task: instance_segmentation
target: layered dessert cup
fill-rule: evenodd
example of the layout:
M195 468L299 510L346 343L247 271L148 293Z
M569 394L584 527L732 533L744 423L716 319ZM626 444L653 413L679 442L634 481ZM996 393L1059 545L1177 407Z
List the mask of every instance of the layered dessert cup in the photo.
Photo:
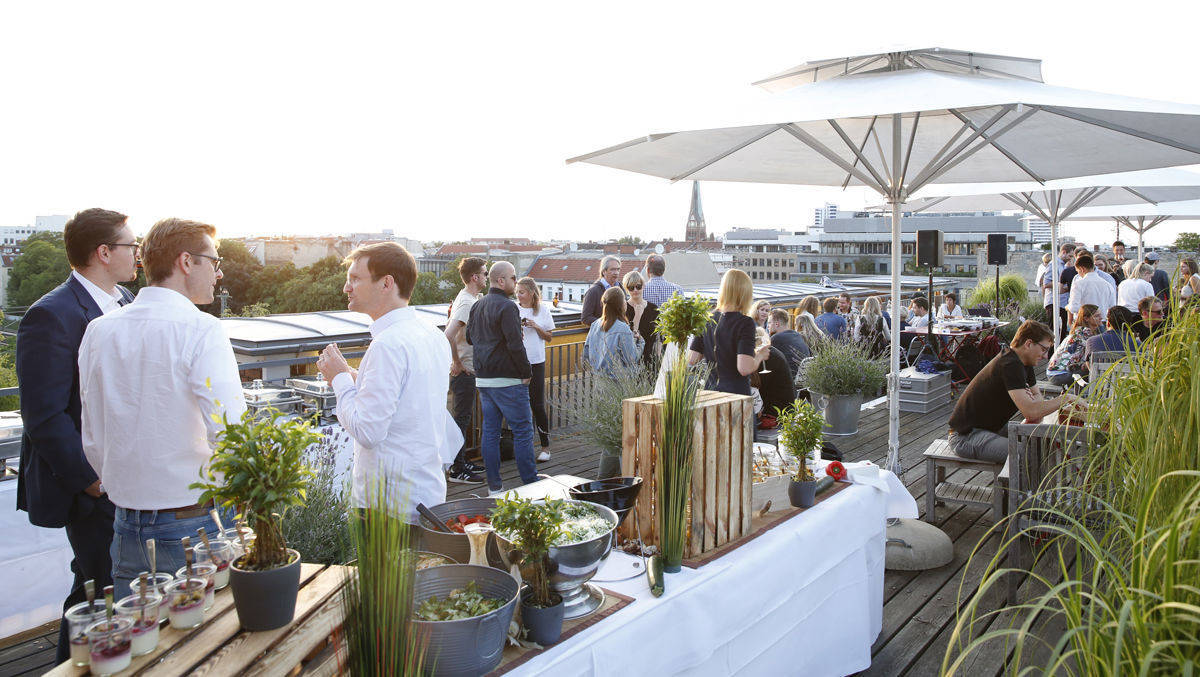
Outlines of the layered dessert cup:
M90 653L90 671L92 675L113 675L129 667L132 659L131 630L134 623L127 617L116 617L111 620L103 620L90 625L86 632L89 641Z
M168 572L157 572L152 575L148 572L141 572L138 576L133 579L130 584L131 594L138 595L141 589L140 576L145 575L148 581L148 591L165 598L168 585L176 579Z
M207 611L212 608L215 602L215 575L217 570L216 566L210 562L197 562L192 565L191 577L205 580L206 583L203 610ZM187 578L189 575L186 566L179 569L176 573L177 579Z
M199 561L212 563L217 567L214 576L215 590L225 589L229 582L229 565L234 557L234 550L232 544L221 538L215 538L206 543L196 545L194 551Z
M183 630L195 628L202 624L203 620L205 591L208 584L206 580L201 578L181 578L169 584L166 600L169 621L172 628Z
M115 609L118 616L130 619L132 623L131 636L132 652L133 656L140 656L152 652L157 646L159 638L160 616L161 603L165 597L149 592L144 599L137 594L126 597L116 603Z
M238 528L227 528L221 532L220 538L230 543L233 551L232 558L234 560L246 554L246 549L252 545L256 537L256 535L252 529L246 526ZM244 541L245 549L243 546Z
M89 602L82 602L69 608L64 615L68 625L68 638L70 646L70 660L76 666L86 666L90 663L89 648L89 641L86 634L87 628L98 621L104 620L106 616L103 602L89 606Z

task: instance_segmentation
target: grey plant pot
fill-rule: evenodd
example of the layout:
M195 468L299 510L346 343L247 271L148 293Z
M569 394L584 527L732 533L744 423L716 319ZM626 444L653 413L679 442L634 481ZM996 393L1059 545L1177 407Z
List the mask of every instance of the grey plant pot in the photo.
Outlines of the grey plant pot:
M527 591L522 598L522 620L528 632L527 639L543 646L553 644L559 641L563 627L565 607L562 597L556 593L550 593L559 600L556 605L544 608L536 607L527 604L533 592Z
M813 393L813 401L817 408L822 411L826 424L824 431L826 435L852 435L857 433L863 394L859 393L848 395L828 395Z
M789 482L788 491L789 501L793 507L802 508L811 508L815 503L815 496L817 481L797 481L793 480Z
M300 580L300 555L296 550L287 550L294 557L290 563L282 567L265 571L249 571L238 568L236 561L230 567L230 582L236 610L243 629L251 631L273 630L284 626L293 621Z

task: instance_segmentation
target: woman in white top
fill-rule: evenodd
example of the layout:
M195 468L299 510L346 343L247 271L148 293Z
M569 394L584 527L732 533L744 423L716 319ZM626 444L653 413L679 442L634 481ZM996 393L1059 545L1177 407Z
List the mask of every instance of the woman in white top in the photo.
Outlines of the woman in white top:
M1143 297L1155 295L1150 281L1155 269L1150 264L1140 263L1134 266L1128 279L1122 281L1118 286L1117 303L1135 313L1138 313L1138 303Z
M943 298L945 302L939 307L936 318L939 321L950 319L960 319L965 316L961 307L957 305L957 299L955 293L946 293Z
M1181 307L1190 302L1193 296L1200 292L1200 270L1197 266L1197 262L1193 259L1182 259L1180 263L1179 293L1180 303Z
M1052 255L1048 252L1042 256L1042 262L1038 267L1035 279L1038 284L1039 293L1045 298L1048 287L1044 281L1046 271L1047 272ZM1052 299L1050 303L1045 303L1045 305L1051 305Z
M517 298L523 331L523 342L532 371L532 375L529 384L529 397L542 448L537 458L538 461L549 461L550 453L546 450L550 443L548 435L549 425L545 405L545 364L546 356L545 345L552 337L554 324L549 305L542 303L539 290L535 281L529 277L522 277L517 284Z

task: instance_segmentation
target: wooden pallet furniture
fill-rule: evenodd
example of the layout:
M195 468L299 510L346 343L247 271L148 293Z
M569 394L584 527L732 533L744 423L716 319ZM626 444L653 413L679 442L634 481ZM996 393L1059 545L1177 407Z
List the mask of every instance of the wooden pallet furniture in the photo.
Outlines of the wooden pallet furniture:
M684 557L693 557L737 539L751 532L752 469L754 420L752 399L748 396L703 390L698 393L694 415L693 470L689 502L688 533ZM651 396L626 399L623 403L623 429L622 474L641 476L644 483L635 508L645 544L658 544L656 461L661 440L662 400ZM621 533L624 538L636 538L635 520L625 519Z
M151 653L133 659L131 666L120 674L134 676L199 674L210 675L289 675L317 658L316 663L328 664L332 650L330 637L343 621L339 591L343 585L345 567L305 563L301 567L301 584L293 623L277 630L252 632L242 630L233 604L232 593L228 588L217 593L214 606L205 615L205 622L196 629L182 631L162 626L158 647ZM54 677L88 675L88 668L63 663L47 674Z
M991 508L993 520L999 520L1004 514L1004 492L998 480L1005 463L995 463L979 459L971 459L958 456L951 450L948 439L937 439L932 442L924 453L926 468L926 519L931 521L935 513L935 506L939 503L954 503ZM947 470L965 469L992 473L992 486L954 482L946 480Z

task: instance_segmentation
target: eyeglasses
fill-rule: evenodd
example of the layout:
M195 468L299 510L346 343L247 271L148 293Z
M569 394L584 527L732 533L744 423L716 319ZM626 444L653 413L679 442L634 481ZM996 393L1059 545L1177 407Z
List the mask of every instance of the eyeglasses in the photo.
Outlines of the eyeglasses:
M1049 345L1039 343L1037 344L1042 350L1043 355L1049 355L1054 348L1053 344Z
M631 291L636 290L641 290L644 286L640 284L635 284L637 285L630 285L626 288Z
M211 261L215 272L219 272L222 261L223 261L222 257L215 257L210 255L190 252L187 252L191 255L205 258Z
M116 247L128 247L132 248L135 254L139 254L142 248L142 244L138 242L132 243L102 243L106 246L111 248Z

